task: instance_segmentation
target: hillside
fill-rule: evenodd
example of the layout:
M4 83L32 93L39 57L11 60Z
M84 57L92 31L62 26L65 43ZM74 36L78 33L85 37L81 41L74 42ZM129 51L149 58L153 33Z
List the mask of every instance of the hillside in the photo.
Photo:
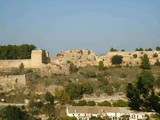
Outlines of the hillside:
M3 94L1 92L1 98L5 98L7 102L23 102L25 98L26 99L34 98L36 96L40 96L37 98L41 98L45 93L47 89L48 90L52 93L54 92L54 87L59 86L65 88L69 83L80 84L90 83L93 88L93 93L86 98L86 94L85 96L86 100L92 97L96 97L103 96L104 99L110 97L108 96L113 96L118 94L118 93L123 96L125 95L126 90L126 86L128 83L132 83L136 82L137 78L136 79L137 75L142 71L139 67L113 67L105 68L107 69L101 71L96 67L84 67L77 69L79 70L69 75L59 75L53 74L52 76L48 77L46 76L42 77L37 73L40 73L36 70L27 70L23 72L30 72L32 73L28 74L27 87L18 91L14 90L10 92ZM160 75L160 67L158 66L152 66L151 70L155 78L155 87L159 89L160 87L160 81L159 83ZM16 70L13 71L11 69L10 73L12 75L11 71L14 75ZM20 95L22 97L17 97L17 95L19 96ZM6 74L9 73L7 70Z

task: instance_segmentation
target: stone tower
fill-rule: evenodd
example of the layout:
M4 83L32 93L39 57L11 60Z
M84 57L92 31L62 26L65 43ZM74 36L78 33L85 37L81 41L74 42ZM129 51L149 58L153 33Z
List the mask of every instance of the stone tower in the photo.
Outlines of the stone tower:
M50 63L49 52L41 49L37 50L32 50L31 57L31 66L35 68L36 66L38 68L42 66L42 64L45 64Z

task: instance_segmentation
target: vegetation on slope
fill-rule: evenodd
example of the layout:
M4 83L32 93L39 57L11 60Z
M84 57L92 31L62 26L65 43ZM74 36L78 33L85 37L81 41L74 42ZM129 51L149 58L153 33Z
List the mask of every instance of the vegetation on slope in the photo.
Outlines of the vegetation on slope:
M32 45L24 44L19 46L15 45L10 45L4 46L0 46L0 58L1 60L12 59L30 59L31 57L31 51L34 49L36 49L36 46Z

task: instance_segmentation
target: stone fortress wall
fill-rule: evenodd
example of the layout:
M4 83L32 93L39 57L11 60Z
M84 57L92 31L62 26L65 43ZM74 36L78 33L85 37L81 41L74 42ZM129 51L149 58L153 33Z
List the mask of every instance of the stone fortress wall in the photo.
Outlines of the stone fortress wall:
M51 63L60 65L63 64L67 64L67 61L71 61L72 62L78 67L93 66L97 66L99 63L99 61L103 61L104 65L108 67L108 66L112 66L111 59L114 55L119 55L123 56L123 61L122 66L136 66L140 65L141 59L141 57L145 54L147 54L150 60L151 65L154 65L157 60L160 60L160 51L126 51L120 52L122 51L112 52L108 52L107 54L98 56L91 50L66 50L66 51L58 53L55 57L51 59ZM153 57L154 55L155 54L159 55L157 57Z
M5 76L0 76L0 87L1 89L0 90L5 91L9 91L13 89L20 88L22 88L26 86L26 82L25 75L7 75Z
M26 69L27 68L40 68L43 64L48 63L50 62L49 53L47 51L43 50L32 50L31 57L31 59L27 59L11 60L0 60L0 68L15 68L13 67L17 68L19 67L21 63L23 63Z

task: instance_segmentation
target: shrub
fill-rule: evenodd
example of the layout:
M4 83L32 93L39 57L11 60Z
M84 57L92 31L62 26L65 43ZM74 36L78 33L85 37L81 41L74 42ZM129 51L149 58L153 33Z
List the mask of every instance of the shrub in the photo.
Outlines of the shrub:
M157 80L155 82L155 86L159 88L160 88L160 76L158 76Z
M95 106L96 105L95 101L88 101L87 104L87 106Z
M133 54L133 58L137 58L137 54Z
M108 101L104 101L100 103L98 103L98 106L111 106L111 103Z
M117 65L121 64L123 60L123 56L119 55L114 55L111 59L111 61L113 65Z
M47 91L45 94L45 100L51 102L49 103L54 104L54 97L51 93Z
M84 89L83 93L86 94L92 94L93 90L93 88L90 83L87 83L83 84L83 91Z
M84 76L88 78L96 78L97 76L95 72L87 71L89 72L84 73Z
M114 93L113 88L109 83L105 88L104 91L106 93L109 95L112 95Z
M127 76L127 74L125 73L121 73L120 76L122 78L126 78Z
M112 47L110 50L110 52L116 52L117 50Z
M157 60L154 65L159 66L160 66L160 63L158 59Z
M85 100L81 100L75 105L80 106L86 106L87 102Z
M71 61L69 68L70 73L78 72L77 71L78 69L76 65L74 65Z
M105 69L103 61L100 61L99 64L98 69L101 71Z
M113 101L113 106L116 107L127 107L128 106L128 102L127 102L123 100L119 100L114 102Z
M153 58L155 58L159 56L157 55L159 54L155 53L153 54Z

